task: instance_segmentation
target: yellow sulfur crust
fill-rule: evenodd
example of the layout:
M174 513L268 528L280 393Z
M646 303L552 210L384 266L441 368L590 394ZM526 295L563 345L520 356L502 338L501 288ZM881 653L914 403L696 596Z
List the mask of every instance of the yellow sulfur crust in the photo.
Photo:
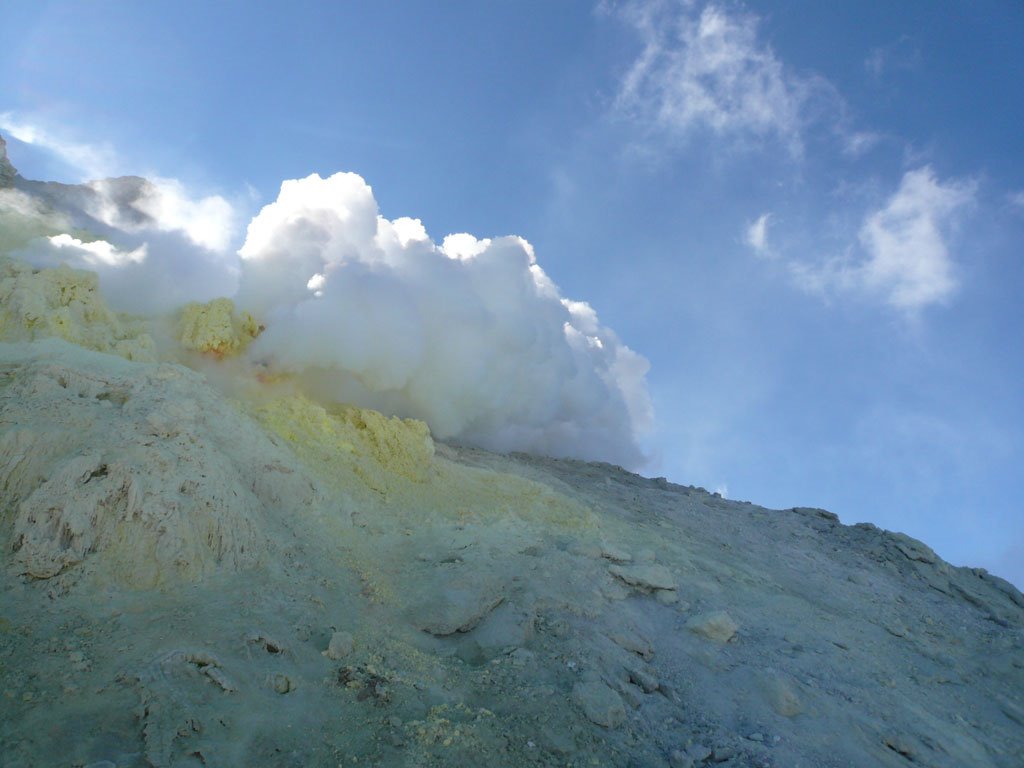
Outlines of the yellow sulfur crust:
M97 274L64 266L48 269L34 269L26 264L8 259L0 259L0 341L28 341L50 337L56 337L92 350L111 353L136 361L154 361L156 357L155 345L151 337L143 331L141 324L110 310L98 290Z
M178 318L177 337L180 344L184 349L211 354L217 357L225 357L238 354L259 334L260 329L254 318L247 312L237 313L232 300L225 298L218 298L206 303L190 302L183 307Z

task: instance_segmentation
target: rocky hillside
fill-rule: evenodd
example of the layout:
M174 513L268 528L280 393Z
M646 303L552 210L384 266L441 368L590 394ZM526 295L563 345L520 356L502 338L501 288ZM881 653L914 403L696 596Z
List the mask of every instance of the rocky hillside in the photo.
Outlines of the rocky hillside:
M770 510L607 466L486 452L433 443L423 425L352 409L331 412L284 389L226 396L203 376L178 364L134 361L53 339L0 344L0 545L5 554L0 601L0 746L6 766L378 765L841 766L1020 766L1024 756L1024 598L1008 584L981 571L950 567L920 542L866 525L846 527L821 509Z
M0 276L0 764L14 768L144 766L698 766L844 768L849 766L1017 768L1024 764L1024 597L1008 583L979 569L952 568L921 542L867 525L848 526L819 509L771 510L606 465L484 451L435 441L424 423L309 400L289 377L235 356L261 329L226 300L190 305L171 317L143 320L109 311L93 275L68 268L38 269L4 258ZM49 214L42 201L32 222L0 242L23 242ZM12 208L0 222L12 229L22 215Z

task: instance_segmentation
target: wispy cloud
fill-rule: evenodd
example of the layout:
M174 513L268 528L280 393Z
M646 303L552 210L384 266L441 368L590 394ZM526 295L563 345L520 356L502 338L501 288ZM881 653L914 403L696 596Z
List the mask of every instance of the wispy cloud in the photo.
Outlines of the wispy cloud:
M741 137L776 137L795 152L801 151L801 111L809 90L809 81L788 72L771 48L759 39L758 17L711 3L696 13L693 4L651 0L629 3L616 10L638 33L644 48L622 79L616 101L617 111L647 125L652 130L682 137L699 128Z
M68 138L59 131L53 131L41 125L36 121L11 112L2 112L0 116L0 131L25 144L33 145L48 151L79 172L83 181L115 175L119 172L117 155L111 147L78 142Z
M881 135L872 131L851 131L841 132L842 146L843 153L849 156L860 156L874 148L882 139Z
M888 72L895 70L912 70L920 66L922 59L921 51L918 43L908 36L904 35L894 42L874 48L869 52L864 61L864 68L874 79L880 79Z
M19 141L46 150L77 171L87 186L97 193L87 212L109 226L131 232L154 230L162 232L181 232L194 244L213 251L223 251L229 248L236 224L233 206L220 195L197 196L180 180L149 173L150 180L142 183L132 180L110 178L124 173L126 164L111 146L86 143L70 138L64 131L51 129L32 117L6 112L0 114L0 130Z
M771 214L766 212L760 216L751 224L747 228L745 235L745 241L754 251L758 256L769 256L767 236L767 229Z
M885 207L869 215L860 229L859 240L867 257L852 273L863 288L884 298L887 303L901 310L917 310L930 304L946 302L958 288L955 265L947 243L951 218L975 199L976 186L973 182L952 180L944 183L937 180L931 168L926 166L906 173L897 192L892 196Z
M798 286L805 290L825 296L860 296L879 301L908 314L914 314L930 305L947 303L960 287L956 262L951 247L958 217L976 201L976 183L970 180L939 180L929 165L905 172L896 192L882 205L865 213L854 241L847 244L838 255L816 262L790 257L780 259ZM763 256L767 245L767 214L748 227L746 242L758 256Z

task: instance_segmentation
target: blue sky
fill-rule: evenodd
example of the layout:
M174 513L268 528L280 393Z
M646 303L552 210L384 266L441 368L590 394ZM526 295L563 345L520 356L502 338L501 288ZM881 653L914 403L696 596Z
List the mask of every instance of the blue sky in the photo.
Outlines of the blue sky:
M647 358L656 427L643 444L653 458L647 471L768 506L821 505L848 522L867 521L921 538L955 564L981 565L1024 586L1024 520L1017 486L1024 461L1024 314L1019 297L1024 281L1024 97L1024 5L1008 0L879 3L529 2L260 3L33 2L6 3L0 38L0 126L13 161L25 177L77 181L96 175L135 173L177 179L196 195L220 194L239 212L231 242L240 247L247 219L276 197L281 180L347 170L366 178L385 217L416 216L437 241L449 232L524 236L565 296L588 301L624 342Z

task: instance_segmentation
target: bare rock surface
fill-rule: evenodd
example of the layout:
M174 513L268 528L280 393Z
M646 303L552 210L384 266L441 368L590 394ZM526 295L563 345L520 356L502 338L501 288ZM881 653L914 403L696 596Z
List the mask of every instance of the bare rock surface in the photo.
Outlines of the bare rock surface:
M951 567L921 542L867 525L846 526L822 509L771 510L602 465L432 444L420 424L349 412L333 414L299 399L254 403L226 395L201 374L175 364L132 361L53 339L0 344L0 763L15 768L62 766L615 766L1018 767L1024 764L1024 599L1014 587L982 570Z
M7 155L6 142L0 135L0 189L8 188L13 186L15 177L18 175L16 170L10 162Z

